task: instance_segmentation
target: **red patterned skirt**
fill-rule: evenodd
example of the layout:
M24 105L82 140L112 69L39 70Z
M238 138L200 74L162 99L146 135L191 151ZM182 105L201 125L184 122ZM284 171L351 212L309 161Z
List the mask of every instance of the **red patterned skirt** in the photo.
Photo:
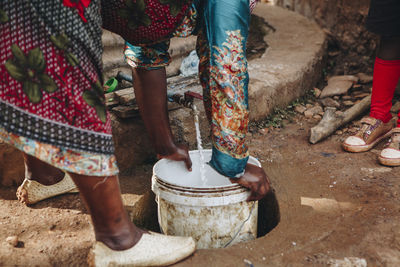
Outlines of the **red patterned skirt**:
M50 0L46 1L34 0L1 0L0 5L0 137L23 151L64 170L87 175L112 175L118 172L115 160L110 120L104 102L101 62L102 49L101 36L103 24L110 29L116 31L135 43L152 42L158 39L167 38L184 17L188 6L187 1L149 0L117 0L111 1L89 0Z

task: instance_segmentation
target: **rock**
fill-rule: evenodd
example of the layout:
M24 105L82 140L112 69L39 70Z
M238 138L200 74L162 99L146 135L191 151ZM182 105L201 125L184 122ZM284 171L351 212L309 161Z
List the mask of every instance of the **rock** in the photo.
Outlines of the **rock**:
M313 107L313 105L311 104L306 104L306 108L309 109Z
M337 111L334 113L338 116L342 116L344 112L340 111Z
M342 135L343 133L343 131L341 130L337 130L335 133L338 135Z
M334 107L338 108L340 107L340 103L337 101L329 97L325 98L324 98L319 102L325 107Z
M400 108L400 101L396 102L393 106L392 105L391 112L395 113L399 112Z
M315 113L313 114L319 114L317 113L323 112L323 108L322 107L318 105L319 106L316 106L309 110L311 110Z
M301 114L303 114L305 110L306 112L307 108L302 105L299 105L295 107L295 111Z
M359 73L355 75L355 76L359 78L359 82L362 84L364 84L371 83L373 80L373 76L365 74L366 73Z
M18 245L18 243L19 241L17 236L10 236L6 238L6 242L10 245L14 247L17 247Z
M350 100L353 98L351 96L345 95L343 97L342 95L342 100Z
M269 128L264 128L259 131L261 133L259 134L265 135L269 132Z
M322 116L318 114L314 115L313 118L317 120L321 120L322 118Z
M339 55L340 53L340 51L332 51L328 52L328 55L331 57L335 57Z
M134 89L132 88L129 88L121 90L115 92L114 95L115 100L119 102L120 104L125 105L130 105L135 104L136 100L135 99Z
M311 118L315 115L321 112L323 112L323 110L321 106L315 106L309 109L304 112L305 117L310 118Z
M308 118L312 118L314 114L313 113L312 111L308 110L307 109L304 113L305 117Z
M125 118L139 117L139 110L137 106L117 106L112 109L113 112L120 118L127 119Z
M343 105L347 107L353 106L354 104L354 102L350 100L345 100L347 101L343 101Z
M335 100L339 100L341 98L338 96L334 96L333 99Z
M322 91L320 98L324 98L326 97L345 94L353 85L354 84L358 82L358 77L350 75L344 75L342 76L336 76L332 77L328 80L328 84Z
M358 92L353 95L355 98L363 98L370 95L369 93L362 92Z
M314 88L314 96L317 98L320 96L322 91L319 89L318 88Z

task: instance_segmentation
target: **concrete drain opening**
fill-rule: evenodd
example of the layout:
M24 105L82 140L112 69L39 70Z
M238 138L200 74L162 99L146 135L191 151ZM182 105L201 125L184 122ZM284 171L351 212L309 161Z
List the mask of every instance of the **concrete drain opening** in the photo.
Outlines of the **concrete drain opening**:
M200 173L199 155L198 151L189 151L193 164L193 172L187 172L183 162L161 160L153 167L152 190L157 195L147 194L134 206L141 208L131 210L131 216L137 225L155 231L162 232L169 235L191 236L196 240L198 249L229 247L234 244L246 241L250 241L267 234L279 223L280 214L277 200L273 189L263 200L256 202L246 202L250 192L237 184L232 184L229 179L219 174L207 164L205 170L207 181L201 180ZM203 150L204 157L207 163L211 157L211 150ZM257 159L250 157L249 163L261 166Z

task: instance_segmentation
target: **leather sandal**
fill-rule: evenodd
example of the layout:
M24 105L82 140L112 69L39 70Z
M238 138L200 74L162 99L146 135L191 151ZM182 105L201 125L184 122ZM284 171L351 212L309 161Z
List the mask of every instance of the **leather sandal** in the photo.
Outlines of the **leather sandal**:
M394 124L392 120L387 123L383 123L381 120L370 117L364 117L361 121L362 125L361 129L354 135L349 137L344 141L342 145L343 149L349 152L355 152L353 153L364 152L370 150L382 140L390 136L392 130L394 126Z

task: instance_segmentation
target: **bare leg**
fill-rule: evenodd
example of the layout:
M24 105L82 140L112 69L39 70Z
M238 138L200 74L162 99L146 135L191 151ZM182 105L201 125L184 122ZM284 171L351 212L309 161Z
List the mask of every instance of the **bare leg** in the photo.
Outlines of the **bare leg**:
M78 187L82 198L89 212L90 212L94 228L96 240L104 243L110 248L114 250L124 250L133 246L138 242L142 235L143 231L136 227L130 220L125 210L124 210L117 176L101 177L86 176L70 173L70 175Z
M151 141L155 148L156 152L160 158L167 158L173 160L184 161L188 169L191 170L192 163L189 156L187 147L183 145L176 145L174 142L172 133L169 121L167 103L167 94L166 73L165 68L151 70L147 70L139 68L133 68L132 71L134 86L136 100L143 120Z
M64 172L63 172L57 168L50 165L36 158L25 153L23 153L26 169L27 174L28 174L26 178L36 181L44 185L51 185L56 183L62 180L64 176Z

